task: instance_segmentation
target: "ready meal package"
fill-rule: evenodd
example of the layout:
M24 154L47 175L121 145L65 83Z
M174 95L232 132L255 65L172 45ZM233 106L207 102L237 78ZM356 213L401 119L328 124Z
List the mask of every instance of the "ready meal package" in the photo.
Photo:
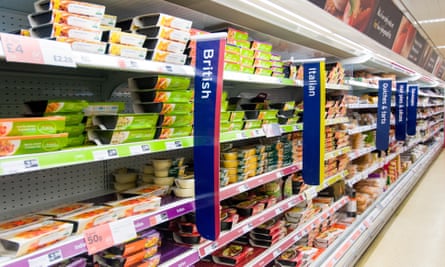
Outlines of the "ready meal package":
M58 220L71 223L74 227L72 232L81 233L85 230L96 226L115 221L117 220L117 214L114 212L112 207L102 206L95 206L88 209L83 210L72 214L61 217Z
M70 236L73 230L73 224L64 222L50 220L18 230L0 234L0 254L6 256L11 256L15 257L24 255L32 252L47 246L53 244Z
M51 0L50 5L50 9L53 9L65 11L70 13L88 16L90 16L102 18L105 14L105 6L103 5L94 4L86 2L75 1L67 0Z
M31 27L34 27L45 24L50 23L64 24L80 28L95 30L99 30L100 28L101 19L97 17L90 17L71 13L59 10L49 10L47 11L31 14L28 17Z
M38 212L39 214L48 216L59 217L65 216L72 213L78 212L90 207L94 204L90 203L71 203L69 204L65 204L46 210Z
M16 136L0 137L0 156L7 156L25 154L45 152L55 151L59 150L67 145L68 139L68 135L66 132L61 134L42 135L28 136Z
M52 117L34 118L16 118L0 119L0 136L21 136L53 134L59 133L64 131L65 125L65 117L61 116L50 116Z
M20 228L22 228L45 221L50 219L51 217L35 214L29 214L31 215L27 215L15 218L0 222L0 234L7 231L11 231L16 230Z
M147 196L141 195L143 196L138 196L126 199L110 202L104 203L107 205L113 207L113 211L117 214L118 218L122 218L131 216L147 212L153 211L160 207L161 203L161 198L156 196Z

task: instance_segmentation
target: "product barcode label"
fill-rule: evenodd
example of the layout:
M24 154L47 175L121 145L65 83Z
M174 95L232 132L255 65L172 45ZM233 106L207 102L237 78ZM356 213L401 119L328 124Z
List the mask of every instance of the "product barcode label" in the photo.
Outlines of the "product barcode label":
M144 145L135 146L131 146L130 149L130 154L132 155L136 155L145 153L150 152L150 146L148 144L144 144Z
M53 251L45 255L40 256L36 258L31 259L28 261L29 267L46 267L57 262L61 261L63 258L63 256L61 250L55 250L57 251Z
M178 140L176 141L166 142L166 149L168 150L181 148L183 147L182 142L183 141Z
M101 160L115 158L119 156L118 153L117 149L109 149L107 150L103 150L95 151L93 152L93 156L95 160Z
M26 160L20 160L2 163L1 165L4 174L10 174L27 171L31 171L40 169L40 167L38 159L28 159Z

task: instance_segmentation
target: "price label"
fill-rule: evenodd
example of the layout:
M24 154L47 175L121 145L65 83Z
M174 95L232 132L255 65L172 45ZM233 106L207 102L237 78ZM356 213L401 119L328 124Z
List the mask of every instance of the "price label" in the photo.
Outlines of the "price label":
M208 246L204 249L205 255L208 255L212 253L216 250L218 246L217 242L216 242L212 243L212 244Z
M44 59L41 50L39 40L34 38L27 37L16 35L2 33L0 36L3 48L7 61L16 62L30 63L39 64L44 64Z
M176 141L166 142L165 145L166 143L166 148L167 150L178 149L183 147L182 141L178 140Z
M281 136L282 132L282 130L279 124L275 123L271 124L266 124L262 126L265 133L266 137L274 137Z
M311 187L311 188L305 191L304 193L306 200L311 200L317 196L317 192L316 187Z
M276 248L278 249L274 250L273 254L274 258L277 258L281 253L281 249L280 248Z
M279 207L275 209L275 214L278 215L282 214L283 212L283 208L281 207Z
M31 259L28 261L29 267L46 267L62 260L63 260L63 255L61 250L55 250L57 251L53 251L45 255L40 256L36 258Z
M246 184L244 184L238 187L238 192L241 193L246 191L249 190L249 186Z
M253 229L253 225L252 223L248 223L247 225L242 228L242 230L244 234L251 231Z
M160 224L169 220L168 214L164 212L165 213L158 214L154 216L151 216L149 220L150 221L150 225L153 226L159 224Z
M84 231L84 237L86 244L88 252L91 255L108 248L114 245L112 233L109 224L105 224L92 228L88 229Z
M137 155L150 152L150 146L147 144L143 144L145 145L135 146L131 146L130 149L130 154L133 155Z
M61 42L56 42L48 40L39 39L41 50L45 64L60 66L67 67L76 67L76 65L70 44Z
M243 139L247 138L247 136L246 132L239 132L241 133L237 133L236 136L237 139Z
M302 231L299 231L294 238L294 241L296 241L300 240L303 236L303 235Z
M264 132L260 129L255 129L253 132L254 137L256 137L263 136L264 134Z
M278 171L276 174L276 178L280 178L284 176L283 172L282 171Z
M93 156L95 160L101 160L115 158L119 156L118 153L117 149L107 149L109 150L105 150L93 151Z
M172 66L168 65L166 65L163 67L165 72L172 73L174 71Z
M7 162L2 163L1 165L4 174L10 174L27 171L31 171L40 169L40 167L38 159L29 159L25 160L22 160Z
M122 219L117 221L109 223L109 227L111 230L114 244L118 244L123 243L129 240L133 239L137 237L137 235L133 220L129 219Z

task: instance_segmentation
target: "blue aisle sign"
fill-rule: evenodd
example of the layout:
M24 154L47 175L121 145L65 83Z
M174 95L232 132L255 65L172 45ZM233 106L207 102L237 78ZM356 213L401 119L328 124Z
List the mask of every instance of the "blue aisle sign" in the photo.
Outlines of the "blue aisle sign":
M197 40L196 65L194 84L195 93L194 100L194 159L195 193L196 221L198 230L201 236L209 240L215 240L219 237L220 231L219 177L220 163L220 117L223 74L223 61L225 45L225 39L213 39L207 40Z
M379 80L378 103L377 121L376 138L376 148L379 150L387 150L389 146L389 134L390 126L391 104L391 100L392 80L387 79Z
M407 98L407 82L397 82L396 86L397 90L396 96L395 119L395 130L396 140L400 141L404 141L406 138L407 118L406 114L407 110L407 104L406 106Z
M411 135L416 135L417 114L417 110L418 90L418 85L409 85L408 88L408 100L407 121L407 134L413 136Z
M325 68L324 60L320 62L315 62L305 63L303 67L304 71L304 106L303 123L304 127L303 136L303 178L305 183L309 185L318 185L322 183L324 178L324 164L325 142Z

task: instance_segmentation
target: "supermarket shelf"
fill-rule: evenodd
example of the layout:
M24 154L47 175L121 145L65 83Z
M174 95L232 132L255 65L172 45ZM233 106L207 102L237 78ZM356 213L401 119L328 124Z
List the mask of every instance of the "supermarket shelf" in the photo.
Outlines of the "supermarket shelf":
M378 90L378 85L372 84L371 84L364 82L353 80L347 80L346 79L345 84L349 85L354 88L363 89L371 89Z
M352 89L350 85L344 84L328 84L330 83L326 84L326 89L337 90L350 90Z
M373 108L377 108L377 104L348 104L347 107L349 109L362 109Z
M194 76L194 68L190 66L164 63L146 60L141 60L105 55L73 51L73 57L75 62L78 67L106 70L123 71L147 73L154 73L178 75L189 76Z
M425 93L420 90L418 92L419 97L420 96L424 96L428 97L437 98L444 99L445 97L445 96L442 95L430 94Z
M438 142L425 155L422 159L413 164L409 171L402 175L394 185L386 192L361 215L334 244L326 250L314 264L313 266L333 267L334 266L353 266L360 256L376 236L395 210L414 186L435 157L441 150L441 146L442 142Z
M325 179L325 182L319 186L313 186L302 194L296 195L282 201L258 214L254 215L243 221L235 225L232 230L226 232L221 234L217 241L208 241L198 246L193 248L193 252L189 252L184 254L178 255L176 258L172 259L166 263L159 265L163 267L168 266L189 266L194 263L192 259L199 259L208 255L239 237L250 231L254 228L271 219L283 213L306 199L312 198L316 196L318 192L330 185L343 178L347 175L347 171L343 171L336 175ZM186 263L188 265L179 265Z
M233 196L239 194L267 183L283 177L284 176L294 173L302 169L302 163L300 162L286 167L280 168L276 170L250 178L244 181L229 185L220 189L220 200L223 200Z
M443 126L435 130L431 133L425 137L423 138L421 142L426 142L439 132L443 127Z
M326 153L325 154L325 160L328 160L339 156L350 152L351 151L351 147L349 146L347 146L342 148Z
M367 147L359 149L354 150L349 153L348 155L351 161L362 156L372 152L372 151L376 150L376 147L374 146L370 146L372 147Z
M303 83L302 81L298 81L286 78L280 78L268 76L257 75L249 74L238 72L224 71L223 77L224 81L240 82L249 83L268 84L272 85L293 86L298 86L302 87Z
M115 145L93 146L69 149L65 149L60 151L12 156L0 157L0 176L46 169L73 165L118 158L169 151L173 150L193 147L193 136L162 140L155 140ZM264 129L248 129L250 130L234 131L221 134L221 142L228 142L250 138L265 137ZM287 125L281 126L285 133L302 130L302 124Z
M9 267L23 267L27 266L31 267L38 266L44 266L57 263L73 257L80 254L87 252L87 247L83 235L76 235L53 245L22 257L17 258L10 261L2 263L2 266ZM188 198L175 201L175 202L165 205L153 212L128 218L132 221L137 232L147 229L161 223L178 217L188 213L195 209L193 198ZM35 265L39 263L44 265ZM53 256L57 254L57 258Z
M435 112L427 115L426 116L422 116L418 115L417 118L418 119L425 119L431 117L435 115L442 114L444 113L443 109L442 111Z
M302 131L303 129L303 124L301 123L296 123L298 124L290 125L280 125L280 126L282 133L289 133L298 131Z
M340 117L338 118L330 119L326 119L325 122L325 126L329 126L332 125L345 123L349 122L349 118L345 117Z
M348 202L349 198L345 196L340 199L333 204L330 208L318 214L313 218L300 227L290 233L285 237L254 258L254 259L245 265L246 267L265 266L272 261L289 248L304 236L306 235L316 227L314 226L321 224L325 220L336 212Z
M51 152L21 155L0 158L0 175L5 175L32 171L57 167L67 166L124 157L160 152L192 147L193 145L193 137L183 137L179 138L162 140L155 140L115 145L93 146L84 147Z
M355 134L372 130L376 129L377 124L372 124L374 125L370 125L360 126L353 129L348 129L348 134L351 135Z
M429 107L433 107L444 106L444 104L426 104L422 105L418 105L418 107L425 108Z

